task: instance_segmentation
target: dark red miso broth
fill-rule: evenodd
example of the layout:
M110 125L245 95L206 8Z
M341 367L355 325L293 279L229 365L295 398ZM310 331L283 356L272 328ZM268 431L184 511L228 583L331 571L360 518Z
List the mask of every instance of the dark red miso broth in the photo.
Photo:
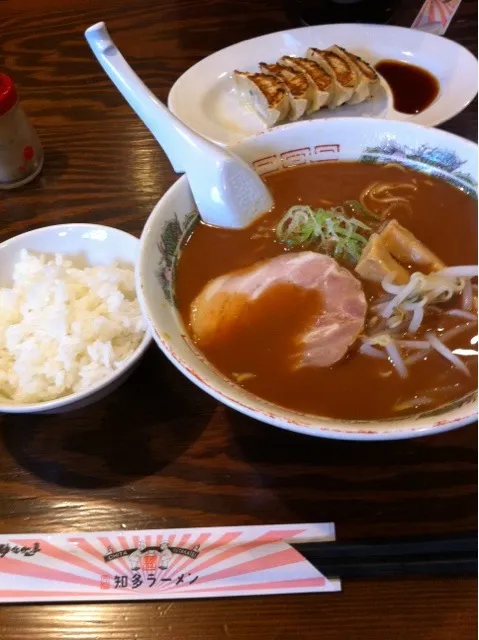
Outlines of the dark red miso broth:
M275 404L302 412L334 418L363 420L398 417L436 408L469 395L477 386L476 323L469 323L467 329L447 343L450 349L461 348L470 354L463 357L471 375L465 375L433 350L409 368L407 378L401 379L388 360L378 360L359 353L356 343L342 361L328 368L310 367L295 369L291 366L297 334L322 309L319 298L294 286L275 286L250 306L247 316L225 337L199 347L216 369L254 394ZM176 301L185 326L189 329L190 307L194 299L211 279L241 268L249 267L261 260L277 256L290 249L276 240L276 224L293 204L302 203L317 207L337 206L349 200L357 200L366 187L378 182L415 184L416 189L409 199L410 208L396 210L393 217L426 244L447 266L477 263L477 223L476 202L469 196L445 182L394 165L382 166L360 163L326 162L293 168L269 175L265 179L275 202L274 208L247 229L229 230L212 227L198 223L179 257L176 274ZM425 319L424 328L440 333L458 325L458 319L445 314L432 320ZM382 291L379 284L361 281L368 301L375 299ZM430 400L423 406L420 400L427 396Z

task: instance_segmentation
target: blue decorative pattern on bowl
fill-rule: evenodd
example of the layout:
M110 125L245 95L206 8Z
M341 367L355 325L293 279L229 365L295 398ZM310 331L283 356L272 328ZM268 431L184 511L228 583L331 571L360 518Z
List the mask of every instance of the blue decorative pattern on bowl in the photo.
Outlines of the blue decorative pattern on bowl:
M157 245L160 256L156 275L166 299L172 304L174 304L174 284L175 264L182 247L189 237L199 218L197 211L191 211L183 220L181 225L175 212L172 218L166 221L163 226L160 235L160 240Z
M375 164L397 163L412 169L441 179L464 192L468 195L477 199L477 180L468 173L458 171L467 162L459 158L457 154L453 151L438 147L434 147L424 144L415 149L407 146L398 144L394 139L381 146L365 148L359 161Z

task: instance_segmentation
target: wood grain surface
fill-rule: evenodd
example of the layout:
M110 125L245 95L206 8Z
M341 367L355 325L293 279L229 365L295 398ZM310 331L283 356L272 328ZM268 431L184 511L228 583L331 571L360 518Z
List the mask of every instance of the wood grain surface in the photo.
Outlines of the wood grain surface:
M465 531L476 529L477 483L476 425L433 437L400 442L363 444L310 439L258 423L221 406L190 383L153 347L129 382L108 398L86 409L61 416L0 416L0 529L1 533L59 532L168 527L334 521L340 538ZM152 206L176 178L164 155L93 59L82 36L85 27L104 19L116 41L137 72L161 99L166 100L170 86L189 66L215 50L247 38L293 26L295 21L281 0L0 0L0 66L15 77L25 109L38 129L46 151L45 169L36 181L20 190L0 195L0 241L31 228L68 221L103 222L139 235ZM0 636L2 640L104 639L113 640L293 639L350 640L467 640L477 637L476 581L463 579L347 581L341 594L195 601L94 605L0 606ZM477 53L477 5L475 0L464 0L447 35ZM477 138L477 103L442 127L472 140ZM409 26L422 1L404 0L394 21Z

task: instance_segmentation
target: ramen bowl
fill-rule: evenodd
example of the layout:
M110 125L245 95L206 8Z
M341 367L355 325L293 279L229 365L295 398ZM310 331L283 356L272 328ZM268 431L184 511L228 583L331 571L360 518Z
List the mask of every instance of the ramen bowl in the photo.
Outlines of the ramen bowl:
M147 222L141 237L140 255L136 269L136 282L139 299L155 340L164 353L184 375L206 392L224 404L255 419L282 428L307 435L350 440L381 440L410 438L455 429L477 419L477 396L471 396L433 411L418 413L412 416L373 420L343 420L302 413L284 408L255 396L219 373L196 347L190 338L175 304L175 270L177 259L182 247L198 220L187 179L183 175L156 204ZM476 198L477 148L473 143L436 129L430 129L408 123L362 118L342 118L323 121L306 121L278 127L246 139L234 147L234 151L253 166L260 175L304 164L328 161L350 161L383 164L396 163L445 181Z

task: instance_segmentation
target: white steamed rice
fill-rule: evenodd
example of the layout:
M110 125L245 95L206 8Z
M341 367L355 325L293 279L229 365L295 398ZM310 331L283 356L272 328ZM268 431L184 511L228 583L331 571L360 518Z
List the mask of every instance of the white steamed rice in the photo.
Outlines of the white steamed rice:
M144 337L145 326L135 292L133 269L115 265L80 268L75 268L71 262L61 255L49 256L35 256L24 249L14 267L12 288L0 288L0 394L17 403L42 402L85 390L110 375L132 355Z

